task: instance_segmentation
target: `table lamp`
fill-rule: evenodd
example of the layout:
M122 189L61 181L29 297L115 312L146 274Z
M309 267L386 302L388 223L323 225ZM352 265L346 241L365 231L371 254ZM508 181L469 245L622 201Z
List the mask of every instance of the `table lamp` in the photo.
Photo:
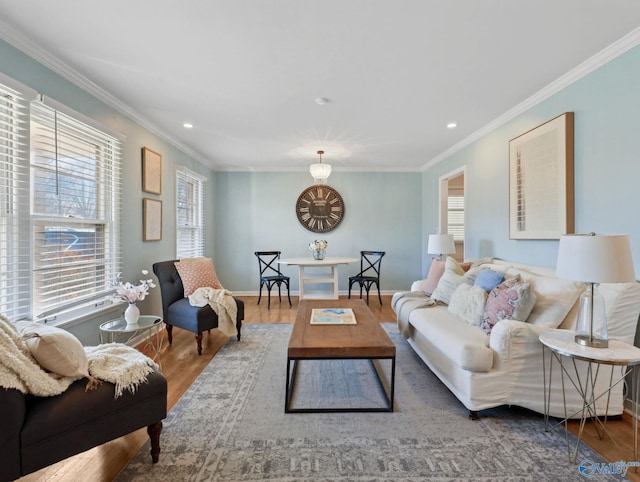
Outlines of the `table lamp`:
M427 252L431 254L438 254L440 260L442 260L445 254L455 253L455 247L453 235L449 234L430 234L428 240L428 247Z
M606 348L608 344L608 336L606 310L603 297L598 293L597 287L598 283L612 283L631 282L635 280L634 268L629 239L628 235L613 235L590 233L563 235L560 239L556 271L557 277L585 282L587 288L580 296L575 342L585 346L600 348Z

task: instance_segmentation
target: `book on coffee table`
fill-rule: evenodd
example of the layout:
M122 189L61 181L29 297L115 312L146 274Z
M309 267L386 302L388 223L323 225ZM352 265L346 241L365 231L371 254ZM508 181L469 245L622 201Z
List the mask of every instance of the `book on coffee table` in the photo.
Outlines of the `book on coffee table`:
M353 310L349 308L327 308L323 309L312 309L311 319L310 323L314 325L335 325L339 324L346 325L352 325L357 324Z

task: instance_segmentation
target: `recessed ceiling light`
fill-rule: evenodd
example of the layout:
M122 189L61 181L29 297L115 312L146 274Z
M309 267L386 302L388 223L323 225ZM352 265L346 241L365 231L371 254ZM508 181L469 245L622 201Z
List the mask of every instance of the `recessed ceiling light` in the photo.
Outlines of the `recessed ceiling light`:
M323 105L329 102L329 99L328 99L324 97L319 97L315 99L316 104L321 105Z
M193 124L188 122L185 122L183 125L183 127L189 129L193 128Z
M457 127L457 123L453 122L449 122L451 123L448 123L446 127L450 129L456 128Z

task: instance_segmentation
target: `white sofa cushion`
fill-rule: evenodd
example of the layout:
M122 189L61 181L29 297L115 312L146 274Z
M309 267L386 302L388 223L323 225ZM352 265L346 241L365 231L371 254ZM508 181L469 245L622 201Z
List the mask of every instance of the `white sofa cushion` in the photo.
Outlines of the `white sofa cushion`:
M414 310L409 317L410 324L417 330L428 335L429 341L452 360L456 364L466 370L476 372L487 372L492 368L494 355L489 345L489 338L478 326L470 325L459 319L448 311L446 306L436 306L431 308Z

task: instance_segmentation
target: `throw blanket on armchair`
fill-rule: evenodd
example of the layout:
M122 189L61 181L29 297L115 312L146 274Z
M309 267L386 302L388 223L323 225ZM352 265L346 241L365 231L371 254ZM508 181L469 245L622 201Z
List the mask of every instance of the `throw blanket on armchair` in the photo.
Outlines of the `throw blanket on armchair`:
M215 289L211 287L202 287L197 289L188 297L191 305L201 307L209 304L218 317L218 328L227 336L237 336L237 331L235 321L237 317L237 305L230 291L223 289Z
M44 370L34 359L17 328L9 321L0 314L0 388L16 389L23 393L39 396L53 396L64 392L78 378L61 376ZM116 387L116 399L126 390L133 392L158 365L145 355L130 346L118 343L111 343L92 347L84 347L89 363L88 374L95 379L113 383ZM92 384L91 379L87 387L91 388Z

